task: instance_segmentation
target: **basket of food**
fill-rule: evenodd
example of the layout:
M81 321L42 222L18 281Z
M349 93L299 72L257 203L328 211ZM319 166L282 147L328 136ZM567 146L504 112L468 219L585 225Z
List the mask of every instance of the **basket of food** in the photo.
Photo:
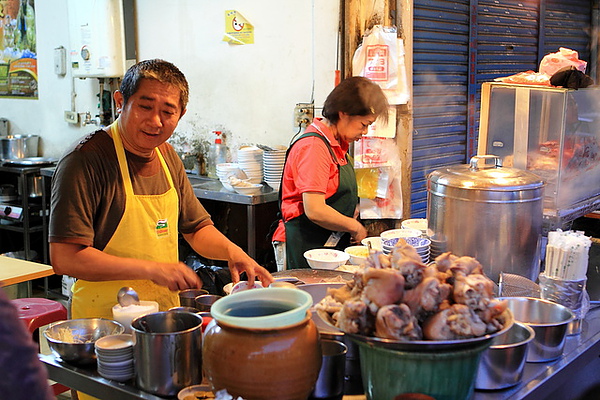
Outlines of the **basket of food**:
M469 399L472 395L481 354L491 345L493 338L507 331L513 324L513 317L505 302L494 297L495 283L484 275L482 265L473 257L459 257L450 253L440 254L433 263L424 264L414 248L401 238L388 256L377 250L371 250L364 267L355 273L353 280L336 289L329 289L326 297L315 307L319 316L327 324L342 331L359 346L363 384L368 400L391 399L406 393L421 393L439 400Z

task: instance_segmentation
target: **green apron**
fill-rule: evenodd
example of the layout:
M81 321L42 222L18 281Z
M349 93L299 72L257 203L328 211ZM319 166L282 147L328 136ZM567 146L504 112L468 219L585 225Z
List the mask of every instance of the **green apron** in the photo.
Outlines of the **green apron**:
M288 269L305 268L310 268L303 254L308 250L316 248L322 248L329 237L333 232L311 222L305 213L297 217L285 222L286 246L286 260ZM337 190L333 195L326 199L326 204L346 216L353 218L358 201L357 183L352 163L346 153L347 165L339 165L334 152L326 138L314 131L301 135L296 142L306 137L314 136L322 139L329 149L334 163L338 164L339 176L339 185ZM350 234L345 232L335 247L335 249L342 250L350 244ZM288 155L291 148L293 144L288 151Z

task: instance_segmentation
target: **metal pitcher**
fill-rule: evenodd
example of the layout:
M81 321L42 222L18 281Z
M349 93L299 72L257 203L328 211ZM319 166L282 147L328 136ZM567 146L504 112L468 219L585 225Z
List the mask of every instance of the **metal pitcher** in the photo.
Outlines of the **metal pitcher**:
M202 319L199 315L184 311L168 311L148 314L138 317L131 322L134 345L134 355L137 386L143 390L161 396L176 396L179 391L185 387L202 383Z

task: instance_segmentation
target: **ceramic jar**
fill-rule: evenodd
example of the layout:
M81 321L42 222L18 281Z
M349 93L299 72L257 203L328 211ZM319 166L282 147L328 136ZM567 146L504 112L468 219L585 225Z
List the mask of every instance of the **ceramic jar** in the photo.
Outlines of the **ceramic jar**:
M234 397L240 396L248 400L270 400L274 399L289 400L306 400L314 387L319 373L322 358L319 332L308 309L312 304L312 299L309 294L298 289L284 288L250 289L219 299L214 305L211 312L213 320L206 329L203 340L203 367L205 376L214 391L225 389ZM239 310L254 302L253 311L265 306L263 312L252 312L245 317L235 313ZM287 311L275 310L282 304L287 304Z

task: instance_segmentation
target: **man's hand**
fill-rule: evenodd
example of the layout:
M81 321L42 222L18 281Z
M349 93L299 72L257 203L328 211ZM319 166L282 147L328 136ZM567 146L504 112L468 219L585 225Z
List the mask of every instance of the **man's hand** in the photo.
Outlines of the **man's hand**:
M160 263L156 262L155 265L150 266L149 271L152 281L158 285L165 286L173 291L177 291L194 288L202 288L202 282L196 273L188 266L182 262L176 263Z

